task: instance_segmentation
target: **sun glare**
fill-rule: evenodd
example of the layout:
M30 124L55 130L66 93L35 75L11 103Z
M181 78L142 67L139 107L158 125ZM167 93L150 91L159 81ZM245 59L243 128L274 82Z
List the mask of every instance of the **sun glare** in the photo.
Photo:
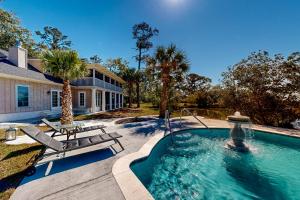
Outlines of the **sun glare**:
M178 6L183 4L185 0L165 0L168 5L173 6Z

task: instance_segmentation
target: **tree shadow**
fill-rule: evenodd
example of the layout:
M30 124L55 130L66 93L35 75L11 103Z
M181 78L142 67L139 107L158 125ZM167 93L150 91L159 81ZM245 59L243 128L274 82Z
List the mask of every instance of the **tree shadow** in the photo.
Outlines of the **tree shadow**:
M0 161L2 161L15 157L19 156L23 154L27 154L33 151L42 150L43 146L42 145L38 145L36 146L32 146L24 149L18 150L11 152Z
M24 177L26 172L28 168L27 168L22 171L11 175L4 178L0 179L0 192L3 192L11 188L16 188L20 183Z
M150 121L137 123L132 123L124 124L123 127L126 128L135 128L134 133L133 131L132 135L142 135L147 136L152 135L158 131L164 131L166 130L165 125L165 121L162 119L155 119ZM171 129L188 128L198 124L195 122L189 122L188 120L184 119L182 119L182 126L181 126L179 121L173 121L173 118L171 122Z

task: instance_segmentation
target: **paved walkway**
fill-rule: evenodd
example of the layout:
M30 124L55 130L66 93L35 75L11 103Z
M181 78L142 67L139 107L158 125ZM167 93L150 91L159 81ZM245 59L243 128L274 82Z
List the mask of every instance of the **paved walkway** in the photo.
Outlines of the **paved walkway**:
M115 125L113 121L99 122L109 127L106 128L107 132L116 131L123 136L120 140L126 150L116 154L109 148L98 150L104 147L104 144L76 151L66 154L67 158L59 160L54 162L49 176L43 177L47 166L43 165L37 168L37 173L32 177L25 178L21 184L14 193L11 198L20 200L31 199L29 200L40 199L87 199L91 200L96 199L108 199L115 200L124 199L124 198L111 172L112 167L115 161L120 157L138 150L153 135L163 130L163 121L157 119L152 121L151 121L120 125ZM112 145L116 150L120 150L119 145ZM89 135L97 134L95 132L90 132ZM90 124L94 124L94 120L87 123ZM87 152L89 153L82 154L82 153Z
M12 195L11 199L22 200L31 199L29 200L42 199L86 199L90 200L97 199L102 199L117 200L124 199L123 195L112 174L112 167L117 159L127 154L138 151L149 139L152 136L164 130L164 125L162 120L155 119L151 121L134 123L122 125L115 125L113 121L107 121L103 122L95 121L89 121L88 124L100 123L108 126L107 132L116 131L123 136L120 140L124 146L125 150L116 154L109 148L100 149L105 146L98 145L66 154L67 158L55 161L49 175L45 177L44 174L48 165L42 165L37 168L37 172L34 176L25 178L22 183ZM203 119L206 124L211 127L229 127L228 122L219 120ZM184 122L185 127L196 127L200 125L192 117L187 117ZM179 120L175 118L172 122L172 127L179 128ZM279 131L289 134L297 134L297 132L280 129ZM112 146L117 150L120 150L117 144ZM255 126L255 128L268 129L268 127L263 127ZM97 134L96 132L92 132L88 135ZM87 136L83 134L81 136Z

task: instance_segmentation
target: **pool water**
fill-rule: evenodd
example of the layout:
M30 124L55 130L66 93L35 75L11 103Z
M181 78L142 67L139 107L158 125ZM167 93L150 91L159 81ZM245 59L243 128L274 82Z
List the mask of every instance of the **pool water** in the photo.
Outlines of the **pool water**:
M255 131L251 140L247 141L253 150L249 153L240 153L224 148L225 143L229 138L229 129L212 129L209 131L206 129L196 129L177 133L172 137L168 136L161 140L153 149L149 157L135 162L130 165L133 171L155 199L235 199L300 199L300 139L257 131Z

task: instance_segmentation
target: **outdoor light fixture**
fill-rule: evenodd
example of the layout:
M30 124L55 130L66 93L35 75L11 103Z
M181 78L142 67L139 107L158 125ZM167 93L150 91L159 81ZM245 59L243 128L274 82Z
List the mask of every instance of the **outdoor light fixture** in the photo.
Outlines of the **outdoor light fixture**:
M16 139L16 128L10 127L10 128L6 130L5 135L6 142L7 141L11 141Z
M50 95L51 93L51 91L47 91L47 94Z

